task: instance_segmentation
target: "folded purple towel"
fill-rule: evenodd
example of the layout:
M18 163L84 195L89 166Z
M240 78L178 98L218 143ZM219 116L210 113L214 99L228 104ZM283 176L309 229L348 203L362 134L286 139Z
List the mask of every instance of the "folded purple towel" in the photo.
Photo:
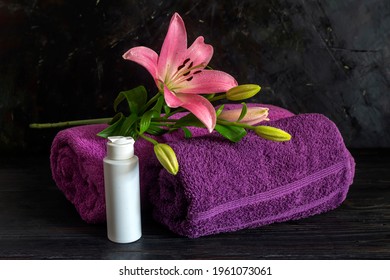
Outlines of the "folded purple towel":
M334 209L343 202L353 179L355 162L345 146L342 137L334 123L322 115L316 114L304 114L278 120L268 124L285 130L292 134L292 141L282 143L265 140L250 132L242 141L236 144L226 141L215 134L202 136L183 142L175 142L169 143L176 152L180 165L180 171L176 177L169 174L165 170L161 170L158 183L150 185L150 197L153 208L153 215L156 220L165 225L175 233L193 238L223 232L256 227L277 222L302 218Z
M106 127L106 125L86 125L67 129L60 131L54 139L52 144L50 160L51 164L52 176L58 187L75 207L82 219L89 223L97 223L104 222L106 218L105 213L104 180L103 182L103 159L106 154L106 140L95 135ZM138 155L140 164L141 198L143 206L148 205L148 187L156 184L161 168L161 167L154 155L153 146L148 142L140 139L135 142L135 154ZM284 109L272 105L254 104L249 104L251 107L256 105L270 108L269 117L274 120L286 117L292 116L292 113ZM165 135L158 140L161 142L177 142L183 139L182 132L178 132ZM199 128L193 128L192 131L195 137L208 134L207 130ZM227 108L236 108L238 105L227 105ZM187 159L182 159L181 165Z

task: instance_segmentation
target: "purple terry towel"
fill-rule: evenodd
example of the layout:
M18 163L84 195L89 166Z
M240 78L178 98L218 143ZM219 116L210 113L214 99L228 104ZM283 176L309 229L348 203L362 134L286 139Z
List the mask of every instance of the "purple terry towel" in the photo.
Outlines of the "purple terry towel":
M52 176L58 187L64 194L67 199L72 203L83 220L89 223L101 223L106 221L104 183L103 170L103 159L106 155L106 139L97 136L96 134L104 129L107 125L101 124L96 125L88 125L69 128L59 132L54 139L52 144L50 157ZM153 184L161 168L159 162L155 158L152 144L143 140L135 142L135 154L139 156L140 172L143 176L140 177L141 197L144 206L147 200L146 186Z
M73 204L83 220L89 223L100 223L106 221L103 170L103 159L106 154L106 139L96 136L97 133L104 129L107 125L85 125L66 129L59 132L54 139L52 144L50 157L52 174L54 180L67 199ZM148 188L156 184L161 168L162 168L155 157L152 144L142 139L138 139L135 144L135 154L139 157L140 167L141 199L143 206L148 207ZM269 119L277 119L294 115L287 110L272 105L256 104L248 104L248 106L260 106L270 108L269 115ZM183 136L181 132L176 132L171 134L167 134L157 140L161 142L179 142L183 140ZM208 133L206 129L197 128L193 128L192 132L195 137L204 135ZM235 108L239 105L226 105L227 109Z
M345 146L341 135L335 124L323 115L317 114L303 114L270 122L269 125L283 129L292 135L292 140L288 142L275 142L262 139L251 132L238 143L232 143L215 134L202 136L184 141L169 143L176 152L180 166L180 170L176 177L162 169L157 183L150 186L150 197L153 208L153 217L177 234L194 238L202 236L248 228L252 228L273 223L303 218L328 211L337 207L344 201L354 176L354 160Z
M66 129L59 132L54 139L52 144L50 157L52 176L58 187L64 194L67 199L73 204L83 220L93 223L101 222L105 222L105 211L103 165L102 161L106 153L105 146L106 140L95 135L99 132L104 129L107 125L85 125Z

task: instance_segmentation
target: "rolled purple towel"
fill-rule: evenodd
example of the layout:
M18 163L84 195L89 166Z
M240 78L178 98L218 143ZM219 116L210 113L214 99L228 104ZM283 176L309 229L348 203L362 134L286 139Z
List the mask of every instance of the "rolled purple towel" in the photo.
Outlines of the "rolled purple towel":
M96 136L97 133L104 129L107 125L87 125L85 126L73 127L60 131L53 140L50 157L52 174L53 178L59 189L63 192L65 196L75 207L82 219L89 223L100 223L106 221L103 170L103 159L106 154L106 139ZM148 192L148 188L156 184L161 168L162 168L155 157L152 144L142 139L138 139L135 144L135 154L139 157L140 167L141 199L144 208L149 206ZM287 110L272 105L254 104L249 104L249 106L253 106L257 105L270 108L269 117L275 119L292 116L293 114ZM159 138L159 142L175 142L183 140L183 136L181 132L171 133ZM208 134L207 129L193 128L192 130L194 137ZM238 105L228 105L227 108L236 108Z
M105 198L103 168L103 159L106 155L106 139L97 136L96 134L104 129L107 125L88 125L69 128L59 132L54 139L52 144L50 157L52 176L58 187L64 194L67 199L72 203L83 220L89 223L100 223L105 222L106 218L105 207ZM143 176L140 177L141 199L144 205L147 201L146 185L150 185L157 176L161 168L158 162L155 158L153 150L153 145L146 141L142 140L135 142L135 154L139 155L140 172Z
M157 183L150 186L150 197L153 208L153 215L156 220L165 225L175 233L194 238L207 235L256 227L277 222L303 218L333 209L340 205L346 197L349 187L353 182L355 162L345 146L342 138L335 124L321 114L303 114L270 122L269 125L283 129L292 135L292 141L282 143L265 140L251 133L235 144L227 141L215 134L194 138L184 142L169 143L176 152L180 165L180 172L174 177L162 169Z
M52 176L58 187L64 194L67 199L73 204L83 220L93 223L105 221L104 185L103 170L103 165L102 161L106 154L105 147L106 140L95 135L107 125L87 125L66 129L59 132L54 139L52 144L50 157Z

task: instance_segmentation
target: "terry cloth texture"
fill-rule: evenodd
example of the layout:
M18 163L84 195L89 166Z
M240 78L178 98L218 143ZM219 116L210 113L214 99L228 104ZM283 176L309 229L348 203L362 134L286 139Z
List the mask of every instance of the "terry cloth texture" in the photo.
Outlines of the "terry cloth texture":
M180 170L176 177L161 169L157 183L149 185L150 200L153 206L153 217L177 234L194 238L207 235L256 227L272 223L303 218L328 211L337 207L343 202L353 181L355 162L345 146L341 135L335 124L323 115L317 114L303 114L269 122L269 125L283 129L292 135L291 141L281 143L265 140L251 132L238 143L232 143L215 134L201 136L184 141L168 142L176 152L180 166Z
M74 127L60 131L53 140L50 159L51 163L52 176L58 187L64 194L67 199L73 204L83 220L89 223L100 223L106 220L105 206L103 168L103 159L106 154L106 139L96 136L97 133L104 129L107 125L88 125L84 126ZM140 168L141 200L144 207L149 207L148 190L149 186L155 186L162 167L155 157L152 144L142 139L138 139L135 144L135 153L139 158ZM270 108L269 115L270 119L277 119L292 116L293 114L287 110L275 106L263 104L248 104L248 106L260 106ZM181 142L185 145L187 139L183 140L183 135L180 131L157 138L159 142ZM192 132L195 138L204 135L208 134L207 129L193 128ZM227 105L226 108L237 108L237 105ZM191 160L190 156L189 158L184 160Z

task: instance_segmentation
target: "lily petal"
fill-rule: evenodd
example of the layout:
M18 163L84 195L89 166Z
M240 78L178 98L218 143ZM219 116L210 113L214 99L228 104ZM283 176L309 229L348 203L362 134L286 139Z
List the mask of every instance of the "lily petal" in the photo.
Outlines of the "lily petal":
M208 64L212 57L213 53L213 48L210 44L206 44L205 45L203 36L199 36L188 49L186 54L186 58L189 58L193 63L193 65L203 65L203 68Z
M269 109L268 108L259 107L255 107L251 108L248 108L246 116L241 121L249 125L254 125L264 121L269 121L268 114Z
M215 70L202 70L202 72L193 75L190 81L186 80L176 85L178 91L182 93L193 94L202 94L215 93L226 92L231 88L237 86L237 81L230 75L224 72Z
M216 114L215 109L209 101L205 98L199 95L195 95L181 94L180 93L176 94L170 90L164 85L164 97L166 102L169 107L173 108L182 107L186 109L195 115L206 127L211 133L214 128L216 123Z
M198 95L177 94L177 98L179 99L184 103L180 106L186 109L192 113L203 123L210 133L212 132L216 124L216 114L215 109L212 105L207 99L202 96Z
M187 35L184 23L182 19L179 14L176 13L172 16L168 31L163 43L158 61L158 69L159 79L164 82L170 79L173 73L177 71L177 69L184 61L187 48Z
M164 98L167 104L170 108L176 108L182 106L184 102L177 97L174 92L172 92L165 84L164 87Z
M247 109L247 112L245 116L238 122L243 123L250 125L254 125L263 121L268 120L268 113L269 109L268 108L258 107L252 107ZM232 122L237 122L242 112L242 108L236 108L238 109L224 110L222 111L218 117L220 119Z
M137 63L146 68L155 80L157 79L157 66L158 56L156 52L151 49L146 47L140 46L141 47L136 47L132 48L125 53L122 57L127 60L129 60Z

